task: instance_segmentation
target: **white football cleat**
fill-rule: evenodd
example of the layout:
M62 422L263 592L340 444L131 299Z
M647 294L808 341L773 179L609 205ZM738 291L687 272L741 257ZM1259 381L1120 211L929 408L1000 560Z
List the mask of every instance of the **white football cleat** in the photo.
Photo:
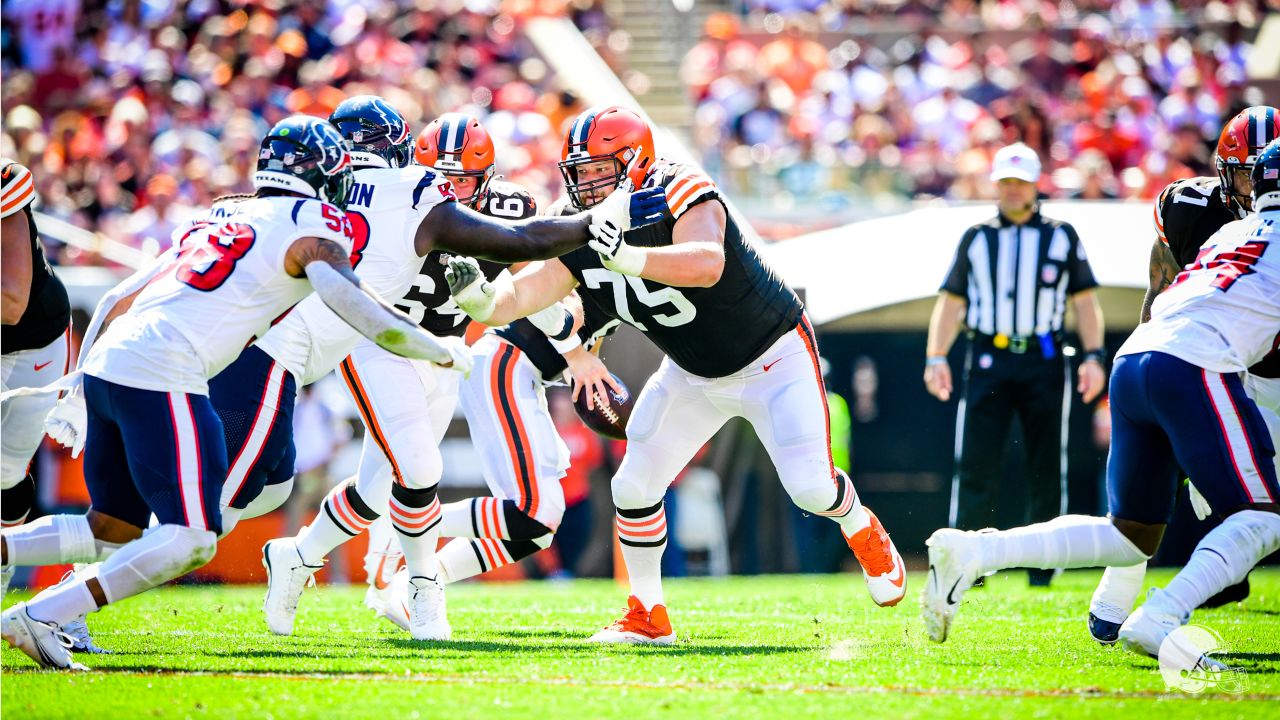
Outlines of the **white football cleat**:
M409 616L409 609L406 603L409 591L408 574L407 569L401 568L391 579L386 591L387 599L377 612L378 616L387 620L406 632L410 631Z
M845 536L845 540L861 566L866 587L874 602L881 607L895 606L906 594L905 564L885 529L873 512L864 506L870 521L869 525L851 536Z
M941 529L932 534L925 544L929 547L929 574L924 592L921 599L922 615L930 639L939 643L945 641L964 594L981 575L978 568L980 554L979 533L967 532L951 529Z
M451 639L451 628L447 620L444 587L437 579L417 576L408 578L407 587L407 601L410 635L417 640L445 641Z
M0 598L7 594L7 590L16 570L16 566L11 565L0 569Z
M385 607L392 602L391 583L398 569L403 567L403 553L398 551L398 545L394 545L395 551L370 551L365 558L365 567L368 586L364 600L364 605L380 616Z
M55 623L39 621L31 618L27 612L26 603L20 603L5 611L0 618L0 632L9 645L20 650L42 667L69 670L84 671L89 669L85 666L74 661L70 649L71 639L66 637Z
M94 654L112 654L112 651L97 646L94 642L87 624L85 615L81 615L61 627L61 631L73 642L69 648L72 652Z
M322 566L309 566L303 561L294 538L284 538L270 541L263 546L263 564L267 572L267 590L263 607L269 629L276 635L291 635L300 597L307 585L314 586L314 574Z
M1189 616L1183 616L1165 606L1162 590L1155 590L1145 603L1131 614L1121 627L1119 633L1119 641L1127 650L1158 659L1161 645L1169 634L1189 621Z

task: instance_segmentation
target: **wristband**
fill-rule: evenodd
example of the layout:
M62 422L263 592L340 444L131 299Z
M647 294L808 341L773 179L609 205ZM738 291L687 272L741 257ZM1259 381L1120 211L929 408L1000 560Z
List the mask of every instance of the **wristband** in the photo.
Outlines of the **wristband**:
M601 255L602 264L608 269L624 275L635 276L640 276L644 269L648 255L641 249L622 242L611 259Z
M927 356L925 363L926 367L931 366L947 364L948 360L946 355L934 355L930 356Z
M1106 353L1105 348L1098 348L1098 349L1087 351L1083 354L1081 362L1097 361L1100 364L1105 364L1106 358Z
M559 339L547 337L553 347L559 354L563 355L582 346L581 339L577 333L571 333L568 338Z

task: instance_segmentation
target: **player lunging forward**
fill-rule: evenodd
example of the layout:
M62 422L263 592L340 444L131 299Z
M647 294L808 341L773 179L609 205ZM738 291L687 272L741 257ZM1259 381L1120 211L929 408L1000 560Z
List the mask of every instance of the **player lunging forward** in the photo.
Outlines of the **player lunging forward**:
M0 619L4 639L46 668L81 669L59 639L59 624L145 591L201 566L213 556L221 523L218 500L228 463L221 424L207 397L207 380L229 364L252 339L314 289L343 319L392 351L447 364L451 356L432 338L363 288L350 269L351 225L342 209L351 186L351 161L345 141L326 121L295 115L278 123L263 141L254 180L258 198L213 208L190 222L175 245L175 257L134 278L136 289L95 321L109 326L86 354L82 391L59 404L51 417L59 432L85 437L85 476L93 507L87 515L56 515L4 532L0 549L5 564L39 565L103 560L94 577L78 576L7 610ZM142 532L153 512L160 524Z
M1272 141L1260 155L1252 172L1254 217L1227 225L1210 239L1194 266L1182 272L1153 305L1151 322L1140 325L1120 349L1111 376L1112 444L1107 471L1111 519L1073 515L1013 530L974 532L939 530L929 539L930 574L921 607L930 638L945 641L965 591L983 574L1010 567L1055 568L1137 565L1154 554L1173 508L1179 467L1187 471L1214 510L1228 517L1200 541L1183 571L1122 623L1119 640L1135 652L1156 656L1167 634L1188 621L1192 610L1228 585L1239 581L1258 561L1280 547L1280 493L1268 431L1254 401L1246 395L1239 375L1271 350L1280 322L1280 254L1269 248L1280 240L1280 141Z
M554 260L525 268L510 282L486 283L469 263L455 261L453 286L460 306L480 322L502 324L544 308L577 287L586 305L637 327L668 356L640 394L629 422L627 453L612 482L618 529L632 590L625 616L591 638L597 642L673 643L675 637L664 602L660 564L668 533L662 498L671 482L697 451L730 417L747 418L768 450L793 501L804 510L835 519L861 565L871 597L879 605L895 605L905 594L904 564L877 518L861 505L850 480L831 461L827 411L815 334L798 299L744 239L711 180L691 165L655 160L650 126L631 110L615 107L582 113L573 123L564 142L561 165L571 205L582 209L603 202L625 182L664 189L670 210L659 224L601 239Z

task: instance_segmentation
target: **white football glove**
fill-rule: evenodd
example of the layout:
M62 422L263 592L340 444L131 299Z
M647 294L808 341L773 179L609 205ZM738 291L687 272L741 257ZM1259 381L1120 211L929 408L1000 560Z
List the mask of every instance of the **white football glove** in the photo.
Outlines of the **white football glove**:
M591 215L589 247L599 253L605 266L609 269L622 274L638 276L643 270L646 258L643 250L627 244L623 234L631 228L631 204L632 182L627 178L609 196L588 211Z
M469 378L474 365L474 361L470 349L466 344L464 339L460 337L447 337L439 339L440 344L447 350L452 361L448 368L462 373L464 378Z
M63 397L45 419L44 425L45 433L62 445L71 449L72 458L77 458L83 451L87 433L87 411L84 397L78 392L72 392Z
M1189 479L1187 483L1188 487L1189 499L1193 510L1198 520L1204 520L1213 514L1213 510L1208 502Z
M475 320L483 323L491 317L495 307L494 288L485 278L477 262L470 257L453 257L449 261L445 276L450 292L460 308Z

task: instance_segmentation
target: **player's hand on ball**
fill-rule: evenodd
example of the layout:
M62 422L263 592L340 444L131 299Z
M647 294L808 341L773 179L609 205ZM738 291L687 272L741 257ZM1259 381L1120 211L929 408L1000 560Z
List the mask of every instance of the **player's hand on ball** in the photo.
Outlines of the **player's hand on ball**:
M45 431L48 435L60 444L71 449L73 459L80 456L84 446L87 432L87 411L84 397L78 392L72 392L60 400L46 418L44 425Z
M451 294L460 308L476 321L484 322L492 315L495 303L493 286L486 280L478 264L474 259L466 257L455 257L450 259L445 272L445 278Z
M948 401L953 390L953 385L951 371L948 363L925 364L924 379L928 392L942 402Z
M594 409L596 405L595 399L607 397L608 387L620 393L622 389L601 360L595 355L580 347L564 355L568 366L569 373L572 379L572 400L576 402L585 389L587 394L585 399L588 409Z

